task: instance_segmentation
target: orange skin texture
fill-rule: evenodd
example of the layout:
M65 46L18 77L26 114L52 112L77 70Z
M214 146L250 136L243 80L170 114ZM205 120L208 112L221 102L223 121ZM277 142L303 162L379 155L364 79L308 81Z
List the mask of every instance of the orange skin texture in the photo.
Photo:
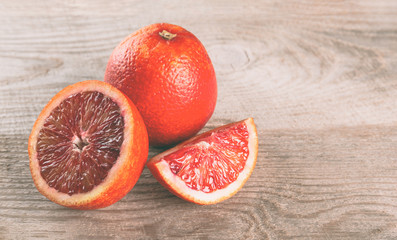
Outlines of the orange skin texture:
M132 101L120 91L109 84L101 81L93 80L81 82L69 86L57 93L44 108L40 114L33 127L32 132L29 138L28 149L30 160L30 168L33 180L39 192L55 203L74 209L96 209L109 206L123 198L133 187L139 179L147 159L149 145L147 132L142 118ZM116 98L118 105L122 104L121 110L125 123L124 136L131 136L126 138L120 150L120 156L116 163L109 172L109 174L102 183L95 187L90 192L84 193L84 199L70 200L68 194L60 193L50 187L42 179L39 166L37 162L37 154L36 150L37 134L49 112L58 105L57 101L71 95L71 92L78 92L81 90L88 90L92 90L99 91L106 94L112 92ZM101 191L97 194L90 193L95 190L100 185ZM110 174L114 167L118 164L113 174ZM131 127L126 128L127 125Z
M214 69L210 59L203 45L193 34L179 26L164 23L160 23L147 26L130 35L116 47L110 57L105 74L105 81L118 88L131 98L141 114L147 127L150 144L154 146L164 146L174 144L187 139L194 135L204 126L211 116L215 108L217 96L217 83ZM158 34L164 30L177 36L168 40Z

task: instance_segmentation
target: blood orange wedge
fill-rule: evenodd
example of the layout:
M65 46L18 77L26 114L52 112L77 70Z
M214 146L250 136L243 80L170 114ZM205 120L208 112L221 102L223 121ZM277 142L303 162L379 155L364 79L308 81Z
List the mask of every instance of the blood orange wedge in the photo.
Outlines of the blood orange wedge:
M138 111L130 99L117 89L104 82L94 80L90 80L70 85L54 96L41 112L33 127L29 140L28 146L30 161L30 170L37 189L45 196L54 202L67 207L78 209L95 209L109 206L124 197L133 187L137 181L144 167L148 153L148 138L146 128Z
M199 135L178 145L177 146L158 155L149 160L147 165L154 176L160 183L170 191L181 198L199 204L214 204L231 197L242 187L253 171L257 157L258 143L256 127L252 118L238 122L229 124Z

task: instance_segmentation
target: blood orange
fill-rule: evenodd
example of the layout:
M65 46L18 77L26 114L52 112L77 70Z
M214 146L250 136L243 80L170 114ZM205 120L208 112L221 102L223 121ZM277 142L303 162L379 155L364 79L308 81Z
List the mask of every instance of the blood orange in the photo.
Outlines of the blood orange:
M94 209L108 206L119 200L129 192L137 181L142 171L147 158L148 150L148 138L146 128L138 111L129 98L116 88L104 82L93 80L88 80L67 87L53 97L40 114L31 133L28 146L30 161L30 168L34 182L38 190L49 199L63 206L79 209Z
M147 164L148 167L156 179L164 186L173 193L183 199L199 204L213 204L224 200L232 196L242 187L253 171L257 157L258 144L256 128L253 119L250 118L245 120L220 127L208 132L204 133L184 142L169 150L150 159Z
M130 35L115 48L109 59L105 74L105 81L120 89L133 101L142 115L148 130L150 144L156 146L170 145L185 140L194 135L204 126L211 116L215 108L217 96L217 84L214 69L210 59L203 45L192 33L179 26L164 23L147 26Z

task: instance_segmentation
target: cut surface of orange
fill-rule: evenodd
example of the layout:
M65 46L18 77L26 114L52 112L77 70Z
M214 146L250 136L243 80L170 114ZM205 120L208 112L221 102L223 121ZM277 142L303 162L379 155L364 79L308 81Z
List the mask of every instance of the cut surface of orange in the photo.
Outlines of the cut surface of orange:
M147 158L148 150L148 138L146 128L138 111L130 99L117 89L102 81L90 80L70 85L54 96L41 112L30 135L28 147L30 160L30 170L37 189L45 196L54 202L64 206L79 209L94 209L108 206L118 201L130 191L140 176Z
M233 196L244 184L252 173L256 163L258 147L258 141L256 127L252 118L223 126L199 135L188 140L154 157L148 161L147 165L155 178L165 187L170 191L182 199L199 204L212 204L217 203Z

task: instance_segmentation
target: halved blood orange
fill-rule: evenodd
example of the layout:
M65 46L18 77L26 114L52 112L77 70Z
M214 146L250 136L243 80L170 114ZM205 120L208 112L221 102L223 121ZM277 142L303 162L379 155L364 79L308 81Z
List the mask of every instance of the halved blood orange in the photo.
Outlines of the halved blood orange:
M133 187L137 181L144 167L148 153L148 138L146 128L138 111L130 99L117 89L107 83L95 80L88 80L67 87L54 96L41 112L33 127L29 140L28 146L30 161L30 169L35 184L39 192L54 202L67 207L79 209L95 209L109 206L124 197Z
M192 138L154 157L148 161L147 165L154 176L160 183L170 191L181 198L199 204L214 204L231 197L242 187L252 173L256 163L258 147L258 143L256 127L252 118L220 127Z

